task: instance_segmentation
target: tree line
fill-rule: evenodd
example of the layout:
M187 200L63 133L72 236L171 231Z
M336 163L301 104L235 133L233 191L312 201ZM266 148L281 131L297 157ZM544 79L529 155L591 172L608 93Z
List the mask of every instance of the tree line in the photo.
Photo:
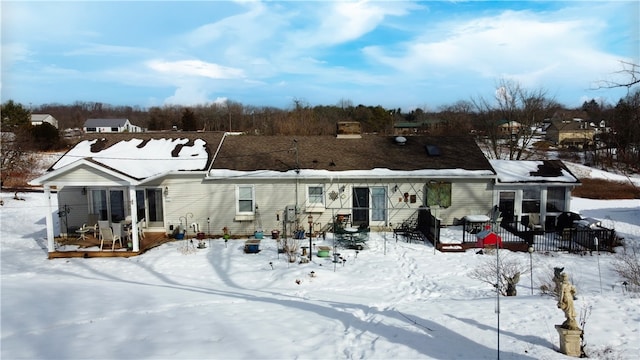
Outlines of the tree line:
M44 104L29 108L10 100L1 105L3 141L2 156L3 170L8 169L6 165L22 151L61 150L71 145L60 134L65 129L81 129L85 121L92 118L124 118L148 131L229 131L260 135L335 135L337 121L355 121L360 123L363 132L384 135L394 134L394 126L400 123L414 124L413 129L418 132L433 135L459 134L464 133L475 134L478 141L488 149L488 156L494 158L525 159L529 156L528 150L535 139L533 129L562 110L580 110L588 116L586 120L597 124L603 120L612 131L601 136L595 146L613 148L619 160L637 169L640 162L640 89L632 89L614 105L593 100L585 101L579 109L568 109L554 100L542 89L528 89L513 81L501 79L497 84L497 91L491 96L459 101L432 111L419 108L404 112L399 109L388 109L381 106L355 105L349 100L341 99L337 104L312 106L296 98L288 109L263 106L252 106L229 100L221 102L191 106L168 105L152 107L147 109L135 106L117 106L95 102L76 102L72 105ZM32 114L51 114L58 122L58 129L47 124L31 127L30 116ZM521 125L515 133L509 134L508 138L498 130L497 124L502 121L516 121Z

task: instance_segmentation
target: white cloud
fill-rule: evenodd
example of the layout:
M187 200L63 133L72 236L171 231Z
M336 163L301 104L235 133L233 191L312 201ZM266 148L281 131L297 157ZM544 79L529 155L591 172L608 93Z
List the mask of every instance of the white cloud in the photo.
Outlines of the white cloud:
M287 43L292 45L299 50L321 46L325 47L345 43L359 38L381 25L387 16L404 16L412 9L416 9L416 5L408 2L393 2L389 3L381 2L358 1L356 2L329 2L327 6L315 7L316 11L303 29L298 31L293 31L287 37ZM315 19L320 23L316 24Z
M28 44L15 42L11 43L3 44L1 48L2 58L2 63L3 69L10 67L13 63L26 61L30 61L31 55L34 53L29 48Z
M147 49L139 47L102 44L94 43L87 44L84 44L75 49L62 53L67 56L83 56L87 55L96 56L105 56L103 55L112 56L116 55L119 56L126 56L151 54L151 51Z
M147 66L152 69L159 72L172 74L178 76L191 76L204 77L214 79L225 79L242 78L244 77L244 73L242 69L227 67L212 63L208 63L198 60L165 61L161 60L152 60L147 62Z
M610 71L616 65L618 58L598 50L594 43L594 30L604 26L600 20L592 18L556 20L550 18L548 14L537 14L527 11L506 11L497 16L479 18L456 23L449 22L438 24L434 30L429 30L395 49L378 46L368 47L362 50L372 61L376 61L391 67L400 72L419 78L432 78L438 73L453 76L464 74L485 78L509 77L522 81L524 85L544 84L561 77L568 81L584 81L585 74L596 74L603 71ZM439 28L449 29L444 37L435 39L430 35L431 31L440 33Z
M207 93L201 88L193 86L181 86L176 89L173 95L165 99L164 104L171 105L195 105L204 104L208 102Z

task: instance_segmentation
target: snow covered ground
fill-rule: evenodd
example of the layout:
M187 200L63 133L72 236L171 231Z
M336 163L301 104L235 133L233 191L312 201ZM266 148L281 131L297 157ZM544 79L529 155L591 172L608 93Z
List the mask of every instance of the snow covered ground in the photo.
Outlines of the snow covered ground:
M242 241L207 240L207 249L190 249L185 241L166 244L143 255L127 259L47 259L44 220L45 200L40 193L19 193L24 200L13 200L13 194L2 194L4 205L0 207L1 313L1 359L173 359L237 358L274 359L305 358L492 359L498 357L518 359L558 359L566 357L558 352L558 335L553 326L565 320L552 297L542 295L538 287L549 279L555 266L564 267L578 289L577 312L587 314L585 328L586 351L592 359L636 359L640 353L640 302L637 295L624 292L622 282L611 268L616 255L582 256L563 253L544 254L502 253L520 264L523 272L516 297L500 297L499 306L492 286L469 277L470 272L494 262L496 257L469 252L441 254L428 245L396 242L390 233L373 233L364 251L337 249L346 260L343 264L316 257L310 264L290 264L276 249L275 240L264 239L259 254L244 254ZM601 219L604 226L613 227L629 242L640 242L640 201L572 199L572 210L585 216ZM567 163L573 173L581 177L594 177L624 181L625 177ZM333 245L331 238L313 241L318 245ZM444 235L459 236L453 231L443 231ZM457 242L453 237L442 242Z
M552 297L541 294L538 287L552 276L554 266L564 267L578 289L577 312L588 314L584 328L587 353L594 359L636 359L640 353L640 303L637 294L624 293L620 278L612 271L613 254L582 256L564 253L538 254L500 252L520 264L523 272L516 297L500 297L499 302L491 285L468 277L473 270L494 262L496 256L480 255L471 250L464 253L439 253L428 245L396 242L390 233L373 233L365 250L338 250L346 260L343 264L316 257L308 264L288 263L283 255L277 253L275 240L264 239L258 254L244 254L242 240L207 239L207 249L186 249L186 241L168 243L135 258L47 259L44 220L45 199L41 193L20 194L25 200L15 200L5 192L0 210L1 294L1 359L330 359L495 359L498 355L505 359L562 359L555 324L563 323L564 315ZM573 199L573 210L608 222L628 241L640 242L640 204L639 200L613 201ZM326 241L316 240L316 245L333 245L330 236Z

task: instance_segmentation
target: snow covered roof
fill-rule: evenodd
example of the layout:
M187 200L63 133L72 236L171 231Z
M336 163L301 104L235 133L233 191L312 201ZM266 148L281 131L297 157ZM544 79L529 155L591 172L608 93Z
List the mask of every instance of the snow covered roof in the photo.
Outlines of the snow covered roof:
M361 179L374 177L382 178L495 178L494 170L472 139L455 137L427 137L413 136L401 147L390 137L364 135L362 139L338 139L334 136L223 136L219 134L185 134L175 138L156 138L137 135L98 137L78 143L50 168L48 176L34 180L34 184L45 181L57 174L81 165L93 167L102 166L107 170L130 178L147 181L173 171L207 171L206 179L232 178L240 176L255 179L298 178L316 179L339 178ZM440 151L436 154L429 153L428 149L434 146Z
M496 172L499 183L566 183L577 184L579 181L560 160L542 160L538 161L516 160L489 160L492 166Z
M109 119L87 119L85 122L84 127L88 128L109 127L123 127L129 120L124 118L119 119L115 118L111 118Z
M49 170L58 170L79 160L87 158L106 167L138 179L142 179L172 171L188 171L205 170L208 162L208 155L205 141L200 139L192 140L186 138L166 139L153 139L143 140L134 138L129 140L117 142L109 146L105 140L86 140L79 143L60 158Z

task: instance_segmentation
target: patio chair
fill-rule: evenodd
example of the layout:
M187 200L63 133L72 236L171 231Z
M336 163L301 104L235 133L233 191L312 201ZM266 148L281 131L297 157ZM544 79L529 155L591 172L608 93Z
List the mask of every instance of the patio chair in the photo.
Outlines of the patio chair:
M98 223L98 215L96 214L88 214L88 220L86 224L87 227L93 227L93 236L96 237L97 237Z
M111 224L111 228L115 236L119 236L121 239L123 236L123 227L122 223L118 222Z
M113 230L109 227L105 227L107 228L101 228L100 231L101 235L100 250L103 250L104 242L109 243L109 241L112 245L112 251L114 251L116 242L119 242L121 248L123 247L122 242L121 236L116 234L114 234Z
M540 219L540 215L537 213L530 213L528 217L528 222L527 226L532 230L542 230L543 226Z
M143 230L146 225L145 219L141 219L137 224L138 234L139 239L144 239L145 235L144 234L144 230Z
M98 221L97 222L98 226L98 230L101 230L99 229L110 227L110 222L107 220L100 220Z

